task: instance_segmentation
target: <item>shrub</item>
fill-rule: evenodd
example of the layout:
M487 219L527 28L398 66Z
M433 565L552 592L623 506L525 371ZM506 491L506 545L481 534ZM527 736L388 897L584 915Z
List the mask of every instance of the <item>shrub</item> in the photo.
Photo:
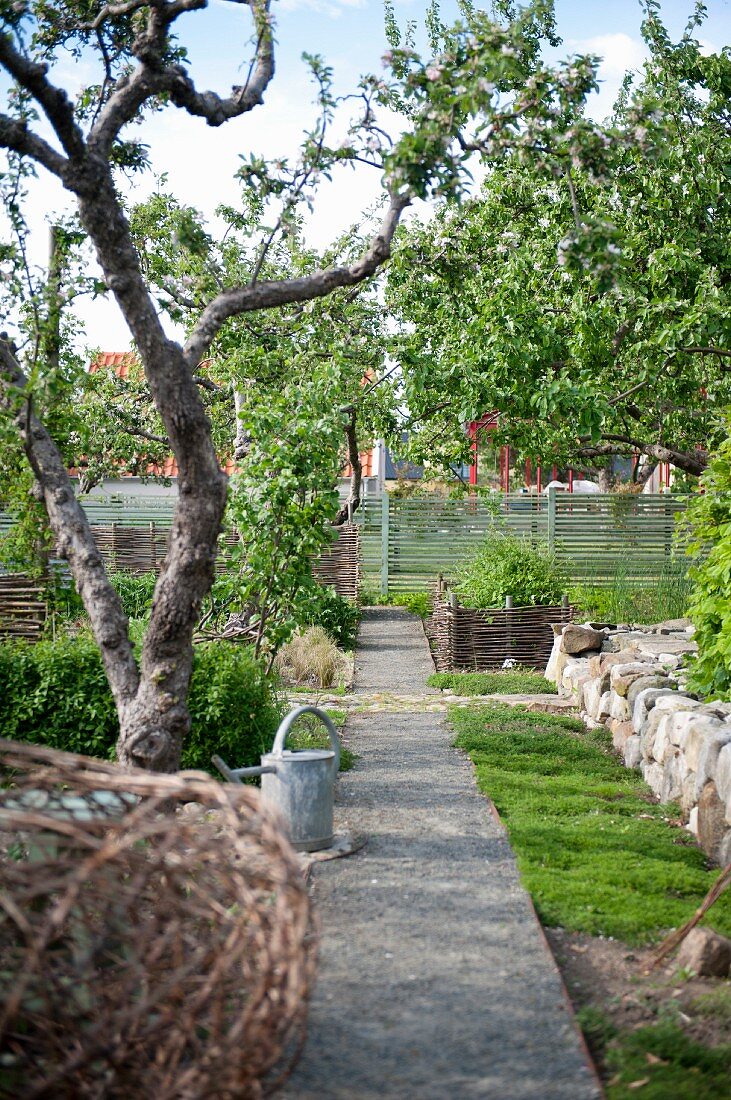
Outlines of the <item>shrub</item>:
M274 693L271 679L265 674L263 663L255 659L251 648L224 642L211 642L196 646L189 699L192 727L187 744L183 746L182 767L210 770L210 757L217 752L232 766L239 767L258 764L261 753L270 750L277 727L283 716L281 706Z
M0 645L0 730L2 736L102 758L113 758L119 730L116 713L97 646L88 634L37 643L9 642ZM261 752L270 748L281 713L269 679L248 648L214 642L196 647L189 700L192 722L191 734L183 748L182 767L210 769L210 756L217 751L236 767L258 763Z
M110 580L119 594L125 613L129 618L138 619L146 619L151 610L154 590L157 579L157 574L150 572L139 574L123 571L110 574Z
M695 626L694 640L699 644L697 658L691 665L689 685L700 694L726 699L731 698L731 597L729 587L731 572L731 437L721 445L717 455L711 462L702 480L705 492L692 501L687 510L683 525L692 532L687 552L698 556L689 573L693 585L687 612Z
M347 599L338 595L333 587L316 585L302 612L298 617L300 626L319 626L326 630L337 646L343 649L353 649L355 642L360 616L359 608Z
M323 627L313 626L301 633L297 633L278 653L275 664L285 680L298 685L305 684L321 688L329 688L347 676L349 666L343 654Z
M146 619L150 613L157 575L153 572L139 574L126 571L119 571L109 574L109 578L119 595L126 615L131 619ZM83 602L78 594L72 577L67 573L59 571L53 577L48 589L48 598L52 608L62 619L76 619L84 614Z
M563 566L545 544L533 545L528 541L505 532L491 532L485 539L474 556L459 569L455 591L466 606L480 610L503 606L507 596L511 596L515 606L555 604L568 589L569 577Z

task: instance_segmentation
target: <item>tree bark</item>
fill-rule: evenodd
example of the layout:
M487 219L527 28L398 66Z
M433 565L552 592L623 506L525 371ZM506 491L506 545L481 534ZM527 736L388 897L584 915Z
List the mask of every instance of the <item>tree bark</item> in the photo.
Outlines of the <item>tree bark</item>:
M351 468L351 472L349 496L344 505L339 510L333 522L337 526L351 520L353 514L360 506L362 498L362 464L358 445L356 425L357 415L355 407L343 411L350 413L345 429L348 459Z

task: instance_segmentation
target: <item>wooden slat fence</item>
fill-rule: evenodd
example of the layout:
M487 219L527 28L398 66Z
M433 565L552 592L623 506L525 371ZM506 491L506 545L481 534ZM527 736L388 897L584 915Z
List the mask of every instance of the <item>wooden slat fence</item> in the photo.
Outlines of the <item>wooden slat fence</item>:
M40 585L26 576L18 574L2 574L0 578L0 637L9 637L31 639L37 639L43 631L47 616L47 607Z
M439 497L398 499L387 495L381 500L368 499L356 517L361 529L363 584L382 593L431 590L440 572L451 577L459 563L472 554L489 530L504 529L531 540L550 543L567 565L572 581L607 586L619 572L628 583L649 583L673 569L683 569L682 555L673 557L673 541L677 515L684 510L688 498L674 495L574 494L552 492L545 496L511 494L490 500L463 498L453 501Z
M660 578L673 570L684 569L682 553L674 554L679 515L687 506L687 498L671 494L643 495L606 494L591 496L573 496L557 493L554 504L555 514L549 514L549 540L566 563L575 581L606 586L620 575L627 584L637 584Z

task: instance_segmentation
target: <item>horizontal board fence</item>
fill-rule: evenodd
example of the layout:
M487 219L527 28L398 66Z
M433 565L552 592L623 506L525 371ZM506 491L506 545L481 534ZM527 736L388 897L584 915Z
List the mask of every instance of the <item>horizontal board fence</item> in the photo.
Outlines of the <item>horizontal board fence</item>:
M496 494L494 499L463 497L453 500L441 497L367 498L354 517L358 528L360 572L355 582L352 539L340 549L350 563L333 582L344 595L350 595L359 580L372 592L431 591L440 573L452 577L458 564L471 554L489 531L504 528L532 541L549 542L567 565L573 582L600 585L610 585L619 575L625 584L649 583L684 568L682 556L673 554L678 514L685 509L688 498L680 495L572 494L551 491L546 495ZM103 552L117 569L159 569L173 515L176 497L121 497L82 498L83 507L98 532ZM10 526L10 518L0 514L0 534ZM125 531L134 527L140 533L134 536Z
M607 586L620 575L625 584L647 583L686 568L681 555L673 554L678 514L685 509L688 498L676 495L570 494L552 490L545 496L510 494L487 501L483 498L396 498L385 495L379 500L368 499L355 517L361 528L363 582L369 590L391 593L432 590L440 573L448 577L491 530L507 530L529 540L549 543L566 565L573 582Z
M29 640L37 639L42 634L47 618L47 606L43 596L42 587L34 580L23 575L15 574L0 575L0 638L5 637L21 638Z

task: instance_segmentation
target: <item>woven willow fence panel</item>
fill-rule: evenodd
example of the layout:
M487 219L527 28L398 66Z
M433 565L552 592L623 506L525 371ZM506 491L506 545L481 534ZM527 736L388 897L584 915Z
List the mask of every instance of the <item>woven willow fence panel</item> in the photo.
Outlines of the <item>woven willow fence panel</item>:
M449 671L455 669L480 671L501 668L507 659L523 666L543 670L551 653L554 635L552 624L571 622L572 608L563 606L506 608L481 611L462 607L436 595L434 609L429 625L429 633L435 647L435 663L438 671Z
M14 637L32 639L40 635L44 627L47 616L47 606L43 598L42 590L36 582L23 575L0 575L0 637Z

